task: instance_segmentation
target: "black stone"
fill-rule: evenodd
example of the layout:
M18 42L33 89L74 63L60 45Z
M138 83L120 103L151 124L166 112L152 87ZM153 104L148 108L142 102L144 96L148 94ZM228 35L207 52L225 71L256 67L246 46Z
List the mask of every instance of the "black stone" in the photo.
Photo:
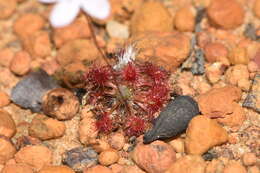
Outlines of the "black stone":
M197 102L192 98L188 96L179 96L170 102L160 114L156 120L155 119L155 124L153 128L145 134L143 139L145 143L149 143L159 139L165 139L173 137L178 135L185 131L188 125L188 124L193 117L199 114L199 110Z
M55 88L57 88L60 86L56 83L58 82L50 76L44 71L42 70L37 70L39 71L32 72L26 76L20 81L18 82L14 88L12 88L11 95L11 100L16 104L24 108L30 109L34 112L40 112L41 110L42 96L48 91Z
M97 156L98 158L98 155L96 151L93 148L89 147L84 148L82 147L78 147L70 150L63 154L63 163L67 165L77 172L82 172L84 168L87 168L96 165L98 161Z

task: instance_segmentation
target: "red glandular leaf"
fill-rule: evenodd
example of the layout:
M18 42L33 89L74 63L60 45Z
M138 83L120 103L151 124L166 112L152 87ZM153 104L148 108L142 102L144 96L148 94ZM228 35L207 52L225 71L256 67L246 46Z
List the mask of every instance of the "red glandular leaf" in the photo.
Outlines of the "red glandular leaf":
M168 75L166 71L161 68L150 63L146 62L143 66L142 69L144 73L148 75L153 79L155 83L160 83L164 81L168 78Z
M138 76L138 72L136 66L132 63L128 63L123 69L122 71L123 79L127 81L134 82L137 80Z
M103 67L94 67L91 69L90 70L85 76L86 80L90 82L95 86L104 86L106 83L107 82L112 78L112 73L113 73L110 67L106 66L101 66Z
M141 118L136 116L132 116L130 117L126 120L126 124L125 127L126 127L125 131L126 135L131 136L138 136L144 133L145 129L146 129L145 124L145 120L144 120Z
M98 131L102 132L107 133L111 132L113 128L113 123L111 119L110 119L108 114L107 113L103 113L105 114L101 115L100 119L98 119L96 123L96 128L97 126Z

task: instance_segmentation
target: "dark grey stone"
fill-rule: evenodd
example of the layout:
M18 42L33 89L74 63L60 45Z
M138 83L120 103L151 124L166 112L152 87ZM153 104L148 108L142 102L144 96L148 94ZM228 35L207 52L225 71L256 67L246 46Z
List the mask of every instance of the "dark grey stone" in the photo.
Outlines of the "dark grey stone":
M203 49L195 49L195 63L194 61L191 69L192 74L197 75L203 75L205 73L205 69L204 64L205 63L204 54L202 50Z
M188 124L193 117L199 114L199 110L197 102L192 98L188 96L178 96L178 97L171 101L170 102L160 114L156 120L155 121L154 127L144 135L144 143L149 143L156 140L161 139L165 139L177 136L178 135L185 131L188 125Z
M37 70L39 71L32 72L26 76L20 81L18 82L14 88L12 88L11 95L11 100L16 104L24 108L30 109L34 112L40 112L41 110L42 96L48 91L55 88L57 88L60 86L56 83L58 82L50 76L44 71L42 70Z
M84 148L82 147L78 147L70 150L63 154L63 163L67 165L77 172L82 172L84 168L87 168L97 164L98 160L98 155L96 151L93 148L89 147Z

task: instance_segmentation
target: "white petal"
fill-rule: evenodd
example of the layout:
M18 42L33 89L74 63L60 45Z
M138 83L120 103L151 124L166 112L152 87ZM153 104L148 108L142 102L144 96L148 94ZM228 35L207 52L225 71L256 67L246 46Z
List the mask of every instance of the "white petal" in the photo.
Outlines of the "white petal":
M39 2L44 3L54 3L60 1L58 0L38 0Z
M75 1L63 1L56 4L53 9L50 16L50 20L53 27L63 27L70 24L75 19L78 14L80 10L80 7L78 2L74 0Z
M95 17L99 19L104 19L108 17L110 13L110 5L108 0L81 0L82 4L81 4L84 11L93 17Z

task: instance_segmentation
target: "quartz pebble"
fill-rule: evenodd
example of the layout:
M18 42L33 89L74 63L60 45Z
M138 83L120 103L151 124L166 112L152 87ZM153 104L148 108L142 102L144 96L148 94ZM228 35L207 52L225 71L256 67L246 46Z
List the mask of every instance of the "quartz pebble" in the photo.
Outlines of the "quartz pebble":
M244 166L243 166L237 161L229 161L227 165L225 167L223 171L223 173L247 173L247 172Z
M46 147L42 145L33 145L31 146L27 146L20 149L15 155L15 160L17 163L21 163L30 165L31 166L36 170L38 171L43 167L52 163L53 155L51 150Z
M74 173L74 171L70 168L67 166L61 165L63 166L46 166L42 168L39 172L40 173Z
M204 173L206 165L206 163L201 156L193 155L187 155L185 156L180 158L174 162L171 166L165 173Z
M209 7L208 5L207 11L208 17L213 24L224 29L233 29L239 26L243 23L245 14L244 10L241 4L236 0L228 0L230 1L222 0L219 0L215 1L211 1Z
M108 166L115 163L119 160L119 155L116 150L112 149L108 149L110 150L106 150L100 153L98 159L99 163L104 166Z
M131 27L130 27L132 36L142 32L149 31L154 31L169 32L173 30L173 19L171 15L167 9L163 4L158 1L148 1L143 3L139 9L137 9L131 19Z
M34 173L33 168L26 164L6 164L1 173Z
M178 139L171 140L169 143L169 145L171 145L176 152L179 153L184 153L184 140L180 138L176 138Z
M13 58L10 63L10 70L17 75L23 75L30 71L31 58L29 54L25 51L18 51L20 52L16 52Z
M5 164L9 159L13 158L16 152L16 150L14 146L8 138L4 136L0 135L0 164Z
M30 136L40 138L38 139L45 140L58 138L64 135L66 128L65 124L62 122L46 116L41 114L39 114L35 116L32 121L29 128L29 132Z
M106 24L106 29L110 37L120 38L123 39L127 39L129 36L129 31L127 26L116 21L112 20L110 21Z
M3 91L0 91L0 108L1 108L8 105L10 103L10 99L8 94Z
M2 135L8 138L10 138L14 136L16 132L16 126L14 121L12 117L9 113L4 110L0 109L0 135Z
M228 135L225 129L220 126L216 121L206 117L207 116L195 116L190 122L186 132L185 145L186 152L189 154L195 154L199 155L204 153L214 146L220 145L228 141Z
M139 167L143 169L149 173L162 173L166 171L175 160L176 158L175 153L171 146L161 141L154 141L148 145L138 144L135 148L132 154L132 157L135 162Z

